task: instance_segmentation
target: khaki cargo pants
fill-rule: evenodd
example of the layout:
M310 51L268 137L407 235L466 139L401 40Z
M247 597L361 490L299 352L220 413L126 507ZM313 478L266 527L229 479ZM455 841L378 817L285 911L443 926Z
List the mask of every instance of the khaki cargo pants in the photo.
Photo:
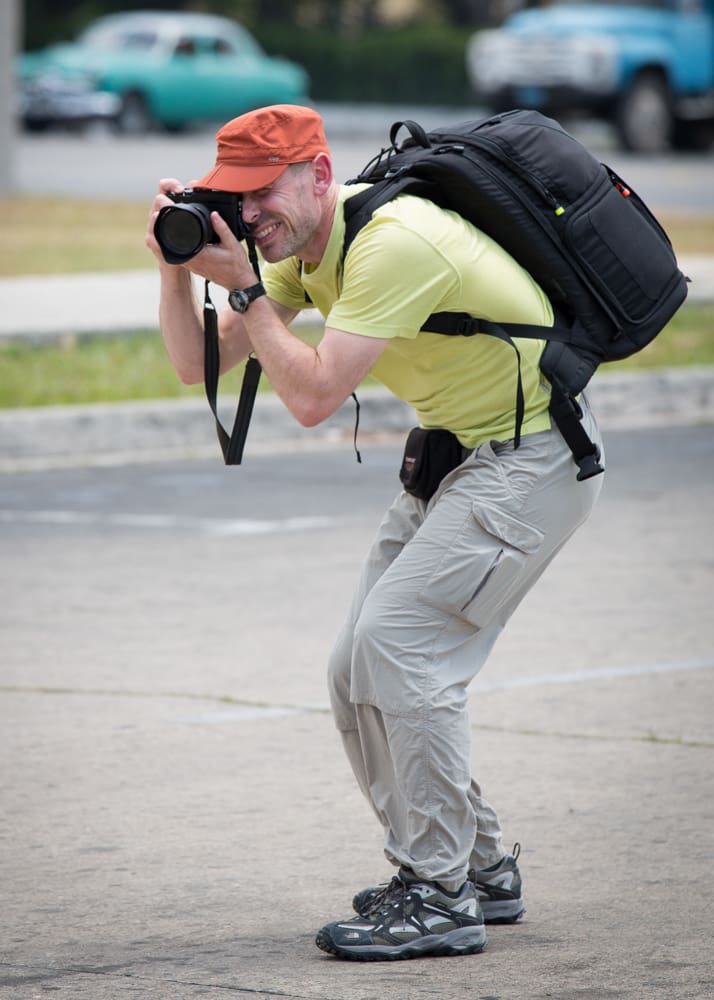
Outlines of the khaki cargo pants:
M447 477L428 505L402 492L387 512L361 572L349 617L339 635L329 663L329 689L335 719L356 779L385 830L385 854L392 863L408 865L425 879L439 881L446 889L458 890L470 868L484 869L504 855L500 823L471 774L471 744L466 687L483 666L499 634L518 605L572 533L588 517L601 488L603 475L578 483L572 455L557 429L524 437L517 451L509 444L484 444ZM594 420L584 401L584 424L592 439L602 445ZM543 623L556 637L558 610L553 608L552 619Z

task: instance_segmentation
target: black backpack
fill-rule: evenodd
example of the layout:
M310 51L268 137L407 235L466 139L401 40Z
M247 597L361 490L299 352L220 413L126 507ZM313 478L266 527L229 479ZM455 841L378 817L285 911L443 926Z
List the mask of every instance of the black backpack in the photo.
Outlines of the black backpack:
M412 120L393 124L389 144L349 184L369 182L372 186L345 201L346 232L344 254L376 208L404 193L421 196L460 214L493 238L529 272L549 297L556 317L554 327L489 322L465 314L435 313L421 326L424 331L470 336L481 332L500 337L517 349L511 337L548 339L540 364L552 387L550 413L574 454L580 481L602 472L599 453L580 422L582 414L576 399L601 363L622 359L642 349L659 333L686 298L688 279L680 272L668 236L639 197L613 170L598 161L556 122L534 111L517 110L489 118L426 131ZM519 444L523 407L519 355L515 447ZM397 134L405 127L410 136L397 146Z

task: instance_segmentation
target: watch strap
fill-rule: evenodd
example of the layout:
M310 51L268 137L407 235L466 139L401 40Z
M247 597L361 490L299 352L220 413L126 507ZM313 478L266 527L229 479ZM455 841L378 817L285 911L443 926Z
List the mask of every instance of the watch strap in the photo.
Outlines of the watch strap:
M250 304L259 297L266 294L266 289L260 281L253 285L243 289L233 289L229 294L229 302L232 308L239 312L245 312ZM238 304L233 300L238 299Z

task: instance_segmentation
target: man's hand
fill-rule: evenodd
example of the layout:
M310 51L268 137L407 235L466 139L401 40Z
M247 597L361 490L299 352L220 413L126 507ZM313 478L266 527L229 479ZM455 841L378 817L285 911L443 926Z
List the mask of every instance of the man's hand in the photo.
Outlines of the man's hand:
M162 267L179 267L183 265L171 265L166 262L154 234L155 223L161 208L175 203L168 196L168 192L179 193L185 189L184 185L178 180L174 178L165 178L159 181L159 188L151 207L148 220L145 243L155 256Z
M211 223L220 243L207 245L184 265L192 272L228 290L246 287L256 283L258 279L249 261L244 248L219 213L211 212Z

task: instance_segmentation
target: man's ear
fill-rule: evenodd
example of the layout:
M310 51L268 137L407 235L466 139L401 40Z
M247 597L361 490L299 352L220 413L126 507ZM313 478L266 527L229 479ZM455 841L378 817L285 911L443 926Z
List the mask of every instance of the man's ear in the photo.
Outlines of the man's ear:
M318 153L315 157L312 162L313 181L315 188L316 194L323 195L330 187L333 181L333 172L331 160L327 153Z

